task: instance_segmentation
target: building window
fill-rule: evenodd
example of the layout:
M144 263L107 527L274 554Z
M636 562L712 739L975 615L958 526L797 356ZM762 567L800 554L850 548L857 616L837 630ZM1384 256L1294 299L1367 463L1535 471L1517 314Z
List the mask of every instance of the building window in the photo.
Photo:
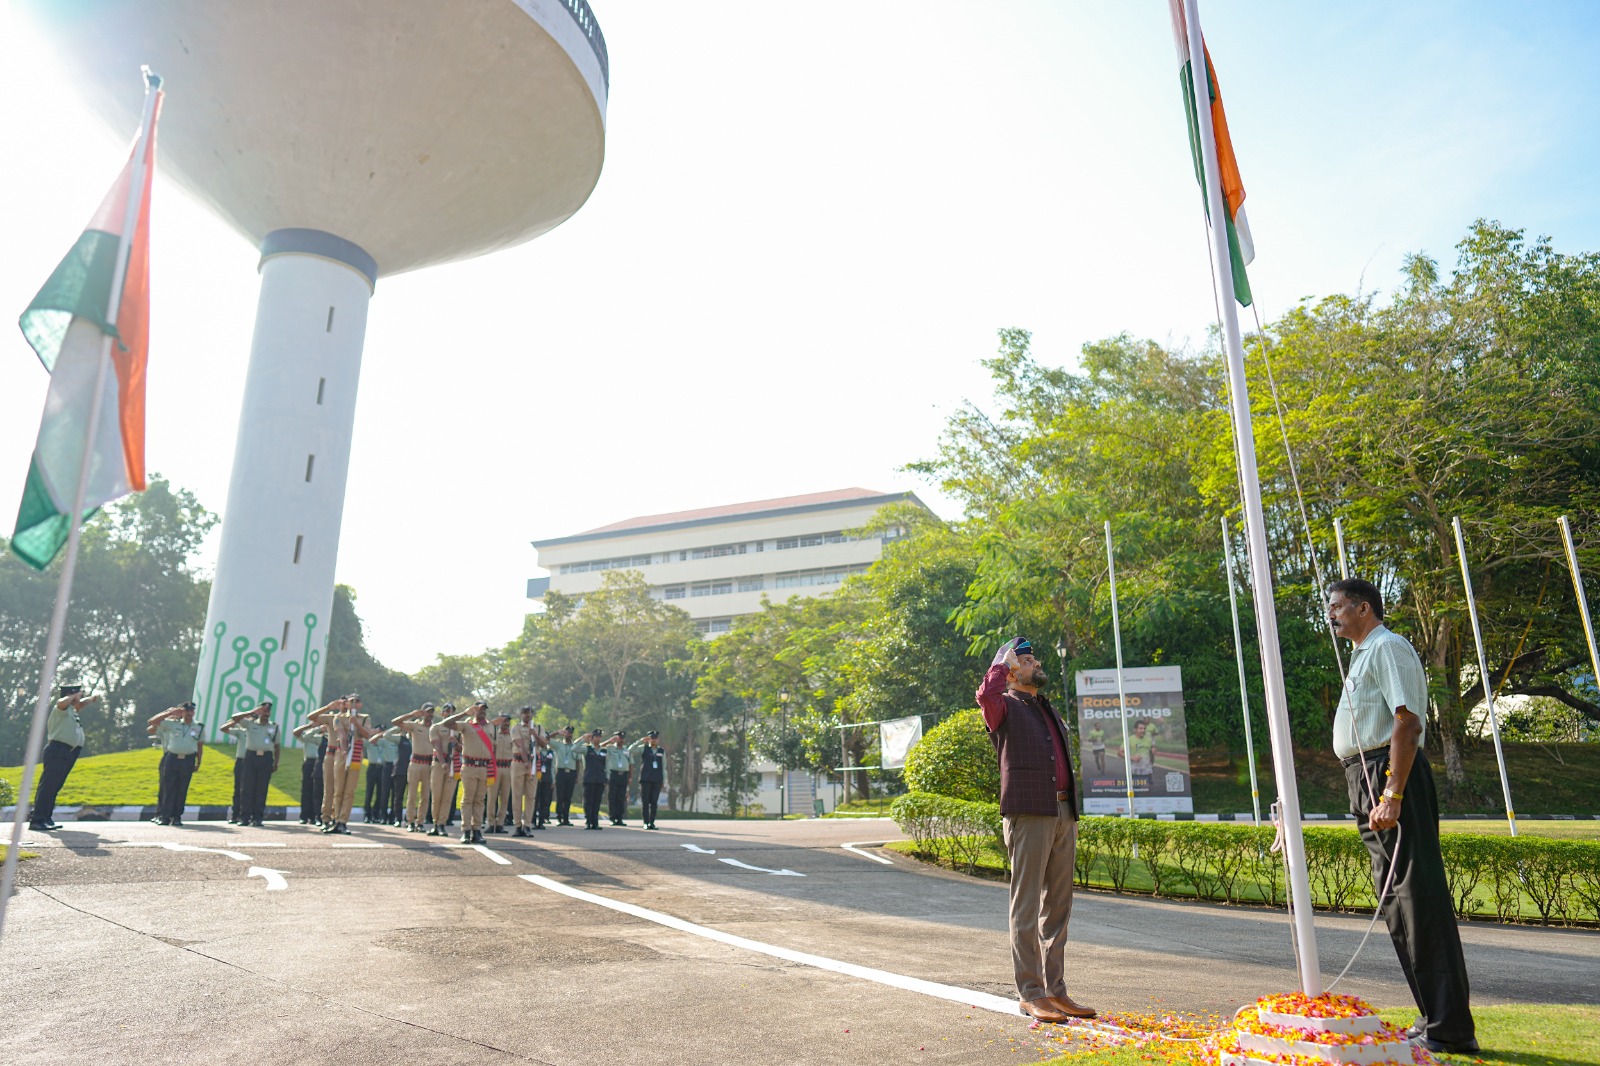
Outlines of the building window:
M776 576L775 585L778 589L815 586L828 586L840 584L847 577L866 572L868 568L865 564L856 566L795 571L781 573Z
M626 568L638 568L651 565L653 561L652 555L639 555L635 556L586 561L561 565L562 574L587 572Z
M849 535L842 531L832 531L820 533L799 535L794 537L779 539L776 543L776 550L782 550L819 546L826 544L848 543L857 541L862 538Z
M733 620L730 618L698 619L696 625L697 631L703 636L713 636L728 633L733 627Z
M686 587L682 585L665 586L664 593L664 599L671 600L686 598Z
M764 587L764 578L761 576L748 576L737 579L737 590L740 592L752 592L763 591Z

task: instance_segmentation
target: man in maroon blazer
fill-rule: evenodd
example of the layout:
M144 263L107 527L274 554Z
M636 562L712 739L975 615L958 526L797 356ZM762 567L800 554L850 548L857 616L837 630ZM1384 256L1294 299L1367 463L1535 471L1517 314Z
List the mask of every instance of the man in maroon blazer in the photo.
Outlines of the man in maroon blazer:
M1009 919L1015 978L1023 1013L1045 1023L1095 1017L1096 1011L1075 1002L1067 994L1064 978L1064 952L1072 903L1078 803L1065 724L1039 689L1048 680L1027 639L1017 638L1001 646L976 696L998 757L1001 779L1000 804L1011 867Z

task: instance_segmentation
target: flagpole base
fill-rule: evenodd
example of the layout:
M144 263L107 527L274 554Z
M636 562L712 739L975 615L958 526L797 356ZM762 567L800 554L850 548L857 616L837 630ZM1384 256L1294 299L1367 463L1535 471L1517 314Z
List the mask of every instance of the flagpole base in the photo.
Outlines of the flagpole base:
M1355 997L1323 993L1317 996L1289 993L1262 997L1236 1014L1232 1028L1224 1033L1217 1043L1218 1066L1390 1066L1414 1066L1414 1049L1402 1029L1383 1021L1369 1004Z

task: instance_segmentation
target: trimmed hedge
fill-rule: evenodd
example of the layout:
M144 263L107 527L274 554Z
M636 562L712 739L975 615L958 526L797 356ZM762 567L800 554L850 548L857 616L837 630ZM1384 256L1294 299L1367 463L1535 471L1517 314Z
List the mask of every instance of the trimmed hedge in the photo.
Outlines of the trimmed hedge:
M980 712L976 709L966 709L951 715L928 732L907 754L904 769L906 785L913 792L931 793L963 800L993 804L998 801L1000 784L998 763Z
M1080 820L1075 868L1077 884L1124 892L1137 871L1156 894L1226 902L1286 903L1286 884L1282 856L1270 851L1274 829L1245 825L1090 816ZM1560 924L1600 924L1600 841L1497 836L1450 833L1440 839L1457 917ZM920 854L971 871L991 847L1005 865L1003 824L998 805L914 792L898 799L889 812ZM1370 857L1354 827L1304 826L1310 888L1318 906L1340 910L1370 910L1375 904Z

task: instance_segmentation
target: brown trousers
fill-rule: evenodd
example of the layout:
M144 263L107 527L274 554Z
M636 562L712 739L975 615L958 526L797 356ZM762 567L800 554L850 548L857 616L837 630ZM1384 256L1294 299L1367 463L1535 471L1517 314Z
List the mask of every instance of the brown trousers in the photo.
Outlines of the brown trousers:
M409 825L422 823L429 809L431 765L421 765L414 762L408 766L408 776L406 782L406 820Z
M455 794L456 786L449 758L435 755L435 763L431 767L430 786L434 825L438 829L443 829L450 815L451 804Z
M482 831L488 781L486 767L473 767L464 765L461 774L462 795L461 802L462 826L464 831Z
M530 772L528 764L514 762L509 772L512 794L512 811L515 823L519 827L526 829L532 826L533 803L538 780L537 775Z
M497 767L497 778L489 787L490 811L488 825L502 825L509 810L512 792L512 777L516 763L511 766Z
M334 777L338 792L336 803L335 820L340 823L348 823L353 806L354 795L362 779L363 763L353 762L346 768L341 757L336 763L334 770Z
M343 768L335 765L342 763L342 754L330 746L325 755L323 762L323 794L320 814L323 822L333 822L336 811L337 785L337 770Z
M1075 853L1078 824L1069 802L1062 801L1056 817L1040 815L1009 815L1004 817L1004 837L1011 865L1009 922L1015 981L1020 999L1025 1002L1067 994L1064 978L1064 953L1073 898Z

